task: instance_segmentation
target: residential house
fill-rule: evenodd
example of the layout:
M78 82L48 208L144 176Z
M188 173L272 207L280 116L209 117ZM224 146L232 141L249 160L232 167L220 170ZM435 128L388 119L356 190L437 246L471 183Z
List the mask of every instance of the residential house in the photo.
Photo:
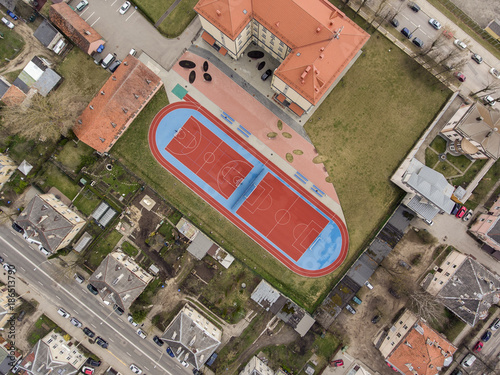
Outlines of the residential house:
M269 367L259 358L257 356L253 356L242 371L238 374L241 375L275 375L275 372Z
M408 193L403 200L403 204L414 212L423 219L432 220L438 212L450 214L453 209L457 199L454 194L456 189L446 179L442 174L426 166L414 157L410 162L407 168L398 184L400 187Z
M53 70L48 66L52 65L45 59L37 56L34 56L32 60L27 64L16 79L14 80L13 85L16 86L26 94L32 89L34 89L43 96L46 96L58 85L62 78Z
M210 357L220 345L222 336L222 331L198 311L188 304L186 304L169 325L161 337L162 340L168 344L176 358L180 361L199 369Z
M14 106L23 103L26 98L26 94L20 89L16 86L14 85L10 85L7 90L3 95L1 99L7 106Z
M105 303L118 305L121 309L125 310L129 308L135 299L142 293L153 277L144 270L130 257L121 251L117 250L107 255L89 279L89 283L96 287L99 292L99 296L103 299Z
M67 246L81 229L85 226L85 220L72 210L53 194L44 194L42 195L36 195L28 204L15 221L18 225L24 229L24 236L27 241L38 245L50 253L52 253Z
M455 150L472 159L492 159L497 160L500 155L500 135L499 131L500 123L500 112L494 109L489 109L480 103L474 103L469 105L465 105L459 108L459 109L448 122L441 131L441 134L450 140L455 147Z
M194 9L198 14L203 28L202 38L222 55L228 55L234 59L239 59L250 44L255 43L281 63L274 73L271 84L272 89L276 92L275 99L298 116L310 110L316 105L329 93L360 55L363 46L370 37L367 33L327 0L276 0L272 1L262 0L200 0Z
M60 3L50 5L49 18L52 23L76 45L86 53L91 55L97 50L100 45L105 43L101 35L94 30L90 25L86 23L82 17L76 12L65 2L58 2Z
M380 351L388 366L404 375L437 375L445 367L449 366L453 360L453 355L457 349L446 338L435 331L422 319L416 316L408 310L405 310L390 329L382 332L377 336L374 342L376 346Z
M456 251L452 251L445 259L440 266L435 267L434 271L426 276L421 284L423 288L431 294L435 296L437 300L467 324L473 327L480 320L486 319L491 305L498 304L500 297L500 278L491 272L478 262L467 256Z
M500 216L500 196L499 196L487 213L481 214L475 221L470 228L469 232L475 236L488 246L492 248L496 252L500 252L500 224L499 220Z
M283 295L264 280L262 280L252 292L251 299L267 311L270 311L287 324L291 326L301 337L305 336L315 322L315 321L305 310L301 308L288 298Z
M80 116L73 130L76 135L80 140L101 153L108 152L140 112L153 97L162 85L161 79L145 65L133 56L128 55L119 67L111 76Z
M22 355L21 353L17 351L15 347L11 344L12 340L7 340L0 336L0 375L6 375L11 374L11 370L14 365L21 359Z
M62 34L47 20L43 19L42 23L40 25L34 33L34 37L38 39L40 43L50 50L57 54L61 54L65 49L68 44L66 40Z
M0 190L2 189L5 183L6 183L17 168L17 164L8 156L2 153L0 153Z
M32 349L29 354L25 356L20 365L19 375L48 375L53 374L76 375L87 359L82 351L75 345L71 342L69 342L60 334L53 331L46 336L38 341Z

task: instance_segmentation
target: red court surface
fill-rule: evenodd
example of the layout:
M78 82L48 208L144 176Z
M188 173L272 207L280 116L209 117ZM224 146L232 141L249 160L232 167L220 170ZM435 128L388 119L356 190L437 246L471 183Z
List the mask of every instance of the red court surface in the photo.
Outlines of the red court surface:
M268 173L237 211L241 217L296 261L298 261L302 255L309 247L329 222L315 209L286 186L274 176Z
M165 149L172 154L181 162L200 178L226 198L229 198L243 180L248 174L252 170L253 166L229 146L193 117L191 117L181 128Z

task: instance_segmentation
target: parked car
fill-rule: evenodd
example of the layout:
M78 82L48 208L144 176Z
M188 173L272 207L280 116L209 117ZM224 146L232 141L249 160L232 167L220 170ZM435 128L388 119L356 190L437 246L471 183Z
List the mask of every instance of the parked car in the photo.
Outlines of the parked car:
M127 320L135 327L139 326L138 325L138 323L136 323L133 319L132 315L130 314L128 314Z
M431 19L428 20L429 24L437 30L441 29L442 26L441 26L440 22L436 20L431 18Z
M75 327L80 328L82 327L82 323L74 317L70 319L70 323L75 326Z
M381 317L380 315L376 315L372 318L371 322L374 324L378 323L380 321Z
M121 307L116 304L115 303L113 308L116 313L121 316L122 314L123 316L124 311Z
M137 335L138 335L143 339L144 339L148 336L147 335L143 330L139 329L136 331Z
M82 367L81 372L84 374L89 375L93 375L95 370L92 368L87 366L83 366L85 367Z
M398 292L394 289L393 288L389 288L389 290L388 290L391 295L397 299L401 298L401 297Z
M187 368L188 366L189 368L189 364L185 361L181 361L181 365Z
M424 222L430 226L432 226L434 223L432 220L424 219Z
M142 374L142 370L134 364L131 364L130 367L130 369L133 373L138 374Z
M465 82L466 80L466 76L461 72L455 72L454 75L460 82Z
M87 286L87 289L94 295L98 295L98 289L96 287L89 283Z
M362 302L362 300L355 296L351 299L357 304L360 305Z
M417 37L415 37L412 41L413 44L420 48L422 48L424 44L424 42L420 39Z
M500 318L498 318L493 321L493 323L489 326L491 327L489 327L491 331L495 331L499 329L500 327Z
M468 209L464 206L462 206L458 211L455 216L458 218L460 218L464 217L465 214L467 210Z
M330 362L330 365L333 367L339 367L344 365L344 363L342 359L336 359L338 360L334 360Z
M163 346L164 344L164 343L159 337L155 335L153 338L153 341L159 346Z
M12 224L12 228L16 231L23 234L24 233L24 229L16 223L14 221Z
M115 60L111 65L110 63L109 70L110 72L114 73L119 66L121 65L122 61L120 60Z
M83 328L83 330L84 334L88 336L90 338L91 338L95 337L95 333L87 327Z
M496 70L498 69L492 68L491 67L490 72L495 78L500 79L500 71Z
M9 263L4 263L3 266L4 270L11 273L11 274L13 273L15 274L17 272L15 266L8 264Z
M488 95L483 98L483 103L487 105L494 106L496 103L496 101L492 96Z
M269 69L265 71L261 77L262 80L265 81L272 75L272 71L273 70Z
M132 4L128 1L125 1L121 7L120 8L119 13L122 15L124 15L129 9L131 5Z
M129 53L129 55L136 56L137 52L136 49L132 48Z
M475 345L473 350L477 352L480 352L482 350L483 346L484 345L482 341L478 341Z
M8 10L7 9L7 13L6 11L7 15L8 15L14 20L18 20L18 16L13 13L12 11Z
M464 42L459 40L460 39L456 39L454 42L455 45L459 48L464 50L468 47L467 46Z
M64 318L70 318L70 314L63 309L61 308L60 307L57 311L59 315L60 315Z
M22 321L24 318L26 314L26 311L24 310L22 311L21 311L17 318L17 321Z
M85 278L81 275L78 273L76 273L74 274L74 278L78 283L82 284L85 280Z
M396 18L392 18L394 19L391 19L390 24L395 27L398 27L399 26L399 22Z
M461 363L462 366L467 368L472 366L476 359L476 358L473 354L469 353L469 354L465 356Z
M347 304L346 306L346 310L350 312L350 313L354 315L355 313L356 315L356 311L351 305Z
M171 357L174 358L175 356L171 348L169 347L167 347L166 350L167 354Z
M98 367L101 365L101 361L100 360L98 361L91 358L88 358L86 362L86 364L91 366Z
M414 12L418 12L421 8L414 2L409 2L408 5L412 11L413 10Z
M484 336L481 336L481 340L484 342L490 341L488 340L491 338L492 332L488 330L482 335Z
M99 336L96 339L96 343L103 348L106 349L108 348L108 343L103 339Z
M405 27L401 31L402 34L409 39L411 38L412 34L411 34L409 29Z
M76 10L80 12L86 7L87 7L89 3L88 0L83 0L79 2L76 6Z
M457 213L461 206L459 203L456 203L450 214L453 215L455 215Z
M468 210L466 214L463 216L462 220L465 221L469 221L473 214L473 211L472 210Z
M372 288L373 290L373 285L367 281L366 280L365 285L366 287L371 290Z
M472 54L471 59L475 61L476 63L481 64L483 62L483 58L478 54Z
M15 25L4 17L2 17L2 21L8 28L13 29Z

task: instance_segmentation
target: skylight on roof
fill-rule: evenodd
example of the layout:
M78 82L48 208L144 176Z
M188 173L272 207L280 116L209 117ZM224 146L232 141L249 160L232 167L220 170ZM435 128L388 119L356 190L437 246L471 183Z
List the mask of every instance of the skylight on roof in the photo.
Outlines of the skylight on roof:
M247 14L247 10L245 9L243 9L243 13L246 14Z

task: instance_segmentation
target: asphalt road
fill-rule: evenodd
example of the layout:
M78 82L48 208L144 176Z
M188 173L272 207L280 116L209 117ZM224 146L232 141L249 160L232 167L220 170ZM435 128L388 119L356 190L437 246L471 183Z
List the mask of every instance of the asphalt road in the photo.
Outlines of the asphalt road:
M86 347L112 366L117 370L125 374L130 373L128 366L133 363L139 366L146 375L164 374L171 375L191 372L192 368L186 369L180 365L178 361L169 357L165 351L166 345L160 348L152 340L153 334L159 334L155 328L145 329L149 335L146 339L140 339L136 333L136 329L126 320L126 315L119 317L110 307L103 304L99 297L93 296L86 288L87 283L79 284L74 280L72 271L65 274L56 264L57 260L49 260L36 248L29 245L19 233L13 231L10 226L0 226L0 254L6 262L16 267L15 281L16 292L20 295L30 290L29 296L40 303L39 309L43 310L46 315L60 326L73 337L84 342ZM108 342L109 346L108 350L103 349L97 345L89 343L81 328L76 328L66 319L61 317L56 311L61 307L89 328ZM7 283L8 274L1 268L0 277L1 282Z

